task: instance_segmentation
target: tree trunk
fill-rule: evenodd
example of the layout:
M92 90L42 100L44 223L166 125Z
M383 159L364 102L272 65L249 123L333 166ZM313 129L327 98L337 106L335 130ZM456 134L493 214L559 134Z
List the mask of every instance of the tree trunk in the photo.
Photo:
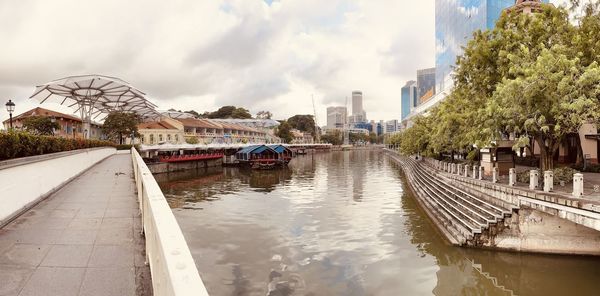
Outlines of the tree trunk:
M119 133L119 144L122 145L123 143L123 138L122 133Z
M559 143L557 140L549 139L544 139L541 135L536 139L541 150L540 164L540 168L542 172L549 170L554 170L554 155L559 147Z
M575 137L576 138L577 152L576 164L580 164L584 162L584 157L583 150L581 142L581 139L578 133Z

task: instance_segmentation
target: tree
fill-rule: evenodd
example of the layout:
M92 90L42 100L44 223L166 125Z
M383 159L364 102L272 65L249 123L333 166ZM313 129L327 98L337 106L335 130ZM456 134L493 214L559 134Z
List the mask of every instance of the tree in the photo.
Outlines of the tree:
M138 129L138 125L140 121L139 117L135 113L119 112L114 112L109 114L105 120L102 128L104 133L111 139L118 142L119 144L123 144L124 137L131 136L139 136Z
M272 117L272 113L269 111L260 111L256 114L256 118L261 119L271 119Z
M46 116L31 116L24 119L23 124L23 128L32 133L39 135L54 135L54 130L60 129L60 125L56 122L53 122L51 118Z
M340 130L331 130L333 131L328 131L326 134L321 136L321 141L332 144L333 145L342 145L343 141L342 136L342 134Z
M203 118L218 119L232 118L241 119L249 119L253 117L248 110L240 107L230 106L224 106L213 112L205 112L202 116Z
M185 112L186 113L188 113L193 115L197 118L199 118L201 115L197 112L193 110L190 110Z
M290 125L294 128L304 132L310 132L313 137L313 139L316 135L314 118L313 115L294 115L287 120Z
M276 135L280 138L286 143L290 143L293 139L293 137L291 131L292 128L290 124L286 121L282 121L279 126L278 126L276 131Z
M190 137L185 138L185 142L188 144L198 144L199 142L198 138L194 136Z

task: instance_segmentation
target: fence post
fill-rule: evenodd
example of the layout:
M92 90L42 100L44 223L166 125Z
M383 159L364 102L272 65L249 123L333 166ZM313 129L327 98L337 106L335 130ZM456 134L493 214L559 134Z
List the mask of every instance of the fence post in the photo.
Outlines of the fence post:
M472 178L475 179L477 178L477 167L478 166L474 165L472 167Z
M493 167L492 172L492 181L493 183L497 183L498 181L498 167Z
M479 166L479 173L478 178L479 180L483 180L484 172L484 168L483 166Z
M530 170L530 180L529 189L534 190L538 187L538 180L539 176L538 175L538 171L536 170Z
M470 167L468 164L465 164L464 171L464 177L468 177L468 174Z
M583 174L579 173L575 173L573 177L573 196L575 197L579 197L583 196Z
M509 171L509 186L515 186L516 182L516 173L515 168L510 168Z
M544 174L544 190L545 192L549 192L553 190L553 171L545 171Z

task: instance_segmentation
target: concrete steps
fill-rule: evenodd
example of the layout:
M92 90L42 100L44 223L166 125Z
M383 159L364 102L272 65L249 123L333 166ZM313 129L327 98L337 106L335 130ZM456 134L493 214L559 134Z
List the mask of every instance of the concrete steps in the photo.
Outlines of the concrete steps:
M408 157L398 156L397 160L401 163L412 187L437 219L446 230L446 235L453 243L462 245L467 243L471 244L482 234L498 224L503 223L504 219L511 214L510 210L501 208L486 201L457 187L431 167L422 162Z

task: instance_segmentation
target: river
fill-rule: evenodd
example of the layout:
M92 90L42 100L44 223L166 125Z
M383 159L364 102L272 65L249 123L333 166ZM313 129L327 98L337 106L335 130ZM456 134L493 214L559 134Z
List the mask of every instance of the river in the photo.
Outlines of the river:
M205 285L211 295L487 295L600 295L600 259L592 257L525 254L462 248L448 245L441 237L406 187L400 168L379 150L334 152L300 156L291 162L289 168L271 171L256 171L233 168L215 168L159 175L155 176L169 202L186 238Z

